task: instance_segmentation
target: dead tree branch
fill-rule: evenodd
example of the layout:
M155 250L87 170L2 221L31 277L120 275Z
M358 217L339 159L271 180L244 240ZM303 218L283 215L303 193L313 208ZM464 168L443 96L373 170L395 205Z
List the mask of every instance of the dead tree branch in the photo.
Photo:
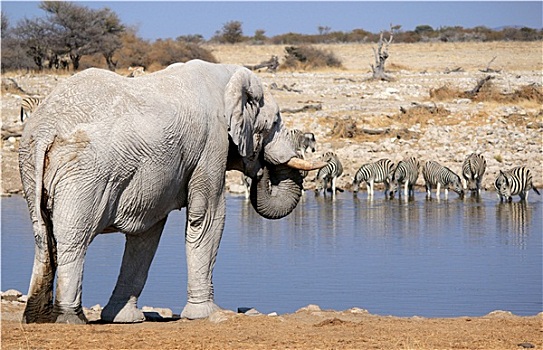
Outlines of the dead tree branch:
M267 71L271 72L275 72L279 66L279 60L277 56L273 55L268 61L264 61L259 64L253 66L249 65L245 65L244 67L254 71L254 70L258 70L263 68L267 68Z
M502 70L498 70L490 69L490 66L497 57L498 56L494 56L487 65L485 69L483 70L480 69L479 71L486 73L500 73L501 71Z
M298 90L293 88L295 84L295 83L290 86L290 87L284 84L283 85L282 87L279 87L275 82L270 85L270 89L274 90L283 91L293 92L297 93L301 93L302 91L303 90Z
M313 105L304 105L303 107L294 109L284 108L279 111L282 113L295 113L311 111L317 111L322 109L322 105L321 104Z
M374 80L379 80L390 81L393 79L385 73L385 62L389 56L388 49L393 39L393 28L391 24L390 35L388 40L383 38L385 32L381 31L379 40L377 50L373 47L373 49L375 60L375 65L370 64L373 73L371 78Z
M479 80L476 86L471 90L466 92L466 95L470 96L474 96L478 94L485 84L492 79L494 78L488 74L485 78Z

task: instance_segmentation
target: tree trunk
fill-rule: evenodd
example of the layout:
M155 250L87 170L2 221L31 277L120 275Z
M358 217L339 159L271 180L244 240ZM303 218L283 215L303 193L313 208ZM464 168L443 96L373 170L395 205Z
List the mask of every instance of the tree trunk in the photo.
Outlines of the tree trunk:
M383 32L380 33L380 38L378 42L378 46L377 50L373 48L375 59L375 66L371 65L372 70L373 72L372 79L388 81L393 79L385 73L385 60L389 57L388 52L388 48L393 39L393 32L391 28L390 36L388 41L383 39Z

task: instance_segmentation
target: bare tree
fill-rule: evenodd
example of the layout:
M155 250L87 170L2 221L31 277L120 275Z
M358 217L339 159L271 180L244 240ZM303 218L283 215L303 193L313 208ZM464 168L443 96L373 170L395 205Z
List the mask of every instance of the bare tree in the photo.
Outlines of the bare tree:
M15 36L19 41L21 46L25 48L27 55L30 56L38 68L38 70L42 70L47 61L51 61L51 44L50 40L51 29L49 25L41 19L30 20L25 18L18 23L17 27L14 28L13 32Z
M374 53L375 59L375 65L371 64L372 72L373 72L372 79L388 81L393 79L385 73L385 62L389 56L388 49L393 39L394 29L398 29L400 27L398 26L393 27L391 24L391 27L388 40L384 39L384 32L381 30L377 50L374 48L372 48Z

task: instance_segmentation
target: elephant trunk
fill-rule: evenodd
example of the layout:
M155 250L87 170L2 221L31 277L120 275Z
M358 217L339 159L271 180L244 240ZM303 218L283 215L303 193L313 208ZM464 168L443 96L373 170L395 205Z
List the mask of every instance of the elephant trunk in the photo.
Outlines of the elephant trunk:
M250 194L251 203L258 214L268 219L280 219L291 213L299 202L302 191L303 179L299 170L294 169L284 164L278 165L268 165L261 170L263 170L262 177L252 182Z

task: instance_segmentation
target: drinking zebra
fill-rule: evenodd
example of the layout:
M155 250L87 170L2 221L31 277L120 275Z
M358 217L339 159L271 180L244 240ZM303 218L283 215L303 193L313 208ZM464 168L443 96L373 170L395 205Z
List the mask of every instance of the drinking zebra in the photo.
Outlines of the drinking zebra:
M369 196L373 196L374 192L374 183L385 183L385 197L390 189L390 183L395 164L390 159L381 159L375 162L363 164L357 171L353 180L353 192L357 193L359 189L360 183L365 182L366 184Z
M481 193L482 181L486 168L486 161L481 154L471 153L465 160L462 166L462 173L465 183L464 188L478 195L482 194Z
M27 96L21 100L20 117L21 122L25 122L23 121L27 119L26 118L30 117L34 110L38 107L41 102L42 98L41 97L33 96Z
M533 186L532 179L532 175L529 169L523 166L519 166L505 171L501 170L494 183L494 185L497 191L497 194L501 201L505 200L511 202L514 195L519 195L521 200L527 200L530 189L533 189L539 196L540 194L536 187Z
M328 183L330 183L332 195L335 195L336 189L336 179L343 174L343 167L339 159L335 153L331 151L325 153L322 157L323 161L327 163L327 165L319 169L314 181L320 181L322 185L317 187L316 191L317 195L321 190L324 190L324 194L325 196L328 189Z
M449 189L451 189L462 197L463 197L464 193L460 177L450 169L434 161L427 161L423 167L422 172L425 182L425 186L428 197L431 197L431 189L436 187L436 195L439 199L441 186L443 186L445 190L445 197L447 198Z
M397 166L393 173L391 183L390 193L390 197L393 198L396 191L401 197L401 192L397 191L402 184L404 187L404 194L406 197L410 196L414 196L414 186L418 178L420 165L419 161L414 157L410 157L410 158L400 161Z

